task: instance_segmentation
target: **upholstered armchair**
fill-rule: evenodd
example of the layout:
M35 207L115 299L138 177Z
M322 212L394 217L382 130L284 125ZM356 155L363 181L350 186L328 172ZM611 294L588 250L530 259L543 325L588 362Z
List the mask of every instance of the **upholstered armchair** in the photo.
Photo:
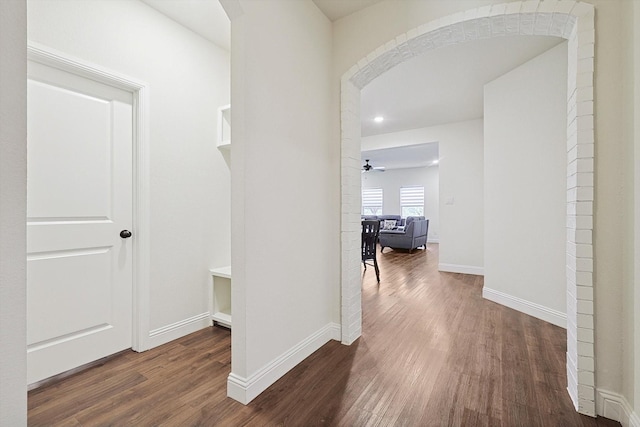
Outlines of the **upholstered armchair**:
M393 230L380 230L379 241L381 248L381 252L385 247L407 249L411 252L412 250L421 246L426 246L427 240L429 220L422 217L410 217L406 219L404 228Z

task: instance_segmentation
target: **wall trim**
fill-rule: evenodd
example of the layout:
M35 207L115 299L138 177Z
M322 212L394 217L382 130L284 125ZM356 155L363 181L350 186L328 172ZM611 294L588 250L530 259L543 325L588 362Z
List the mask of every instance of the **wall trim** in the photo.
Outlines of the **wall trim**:
M640 427L640 418L639 414L635 412L627 400L624 396L604 389L596 388L596 406L597 414L610 419L620 422L623 427Z
M341 338L341 325L334 323L329 323L316 332L306 338L247 378L240 377L232 372L229 374L227 382L227 395L237 401L246 405L289 371L330 340L335 340L339 341Z
M461 265L453 264L439 263L438 268L439 271L444 272L458 273L476 275L484 276L484 267Z
M210 326L211 324L210 314L208 311L150 331L147 342L150 349L164 344L192 333Z
M149 334L150 305L149 288L150 266L149 254L150 242L149 236L150 200L149 117L149 87L147 83L56 50L38 43L28 41L27 52L28 60L62 70L130 92L133 96L134 133L133 144L133 234L133 320L132 349L139 352L146 350L152 347L147 341Z
M439 244L439 238L428 238L427 241L427 243L430 243Z
M483 287L482 297L486 299L516 310L566 329L567 327L567 314L524 299L507 294L487 287Z

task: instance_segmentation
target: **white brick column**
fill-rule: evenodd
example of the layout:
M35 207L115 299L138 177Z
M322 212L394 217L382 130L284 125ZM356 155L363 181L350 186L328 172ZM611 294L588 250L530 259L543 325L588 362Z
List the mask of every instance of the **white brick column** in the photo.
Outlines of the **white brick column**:
M568 48L567 161L567 351L568 390L579 412L589 415L595 415L595 374L593 280L593 248L592 243L594 187L594 116L593 95L594 47L595 39L593 6L578 2L572 10L571 20L576 22L565 33L568 43Z
M342 224L341 231L342 255L342 343L350 344L361 335L360 219L361 191L360 184L360 90L378 76L406 60L435 48L485 38L513 35L548 35L568 39L567 198L567 363L568 390L578 412L595 416L595 377L593 279L593 247L592 243L594 188L594 77L595 12L592 5L570 0L534 0L485 6L437 19L401 35L373 51L350 69L342 78L341 110L342 142Z
M342 315L342 343L351 344L361 335L362 329L360 271L361 253L361 229L360 218L361 204L360 139L361 135L360 116L360 89L347 80L342 80L341 110L342 141L341 152L341 190L342 210L341 233L342 257L342 269L341 273L342 291L341 311Z

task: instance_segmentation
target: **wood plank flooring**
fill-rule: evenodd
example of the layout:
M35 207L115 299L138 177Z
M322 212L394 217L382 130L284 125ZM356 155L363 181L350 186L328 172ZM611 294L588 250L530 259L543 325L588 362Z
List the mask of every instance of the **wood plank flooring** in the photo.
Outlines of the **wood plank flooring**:
M245 407L226 397L226 378L230 370L230 332L221 328L209 328L144 353L126 352L105 363L29 393L29 426L488 426L585 426L620 426L616 421L577 415L567 394L565 369L566 331L481 298L482 277L438 272L438 245L429 245L428 250L409 252L385 250L378 258L381 269L381 283L377 285L373 267L363 273L363 336L351 346L329 342Z

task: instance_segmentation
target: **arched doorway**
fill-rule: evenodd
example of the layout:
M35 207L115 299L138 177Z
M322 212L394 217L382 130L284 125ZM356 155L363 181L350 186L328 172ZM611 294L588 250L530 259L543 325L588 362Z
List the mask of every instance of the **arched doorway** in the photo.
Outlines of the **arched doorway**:
M568 391L578 411L587 415L595 415L595 368L593 305L593 246L592 242L594 182L594 132L593 83L595 44L594 9L592 5L570 1L566 2L514 2L483 7L444 17L425 24L395 38L360 60L341 79L341 194L342 200L341 249L342 342L349 345L361 335L360 237L360 94L362 89L379 75L401 63L435 48L486 38L513 35L543 35L563 38L568 41L567 156L567 238L566 242L567 262L567 367Z

